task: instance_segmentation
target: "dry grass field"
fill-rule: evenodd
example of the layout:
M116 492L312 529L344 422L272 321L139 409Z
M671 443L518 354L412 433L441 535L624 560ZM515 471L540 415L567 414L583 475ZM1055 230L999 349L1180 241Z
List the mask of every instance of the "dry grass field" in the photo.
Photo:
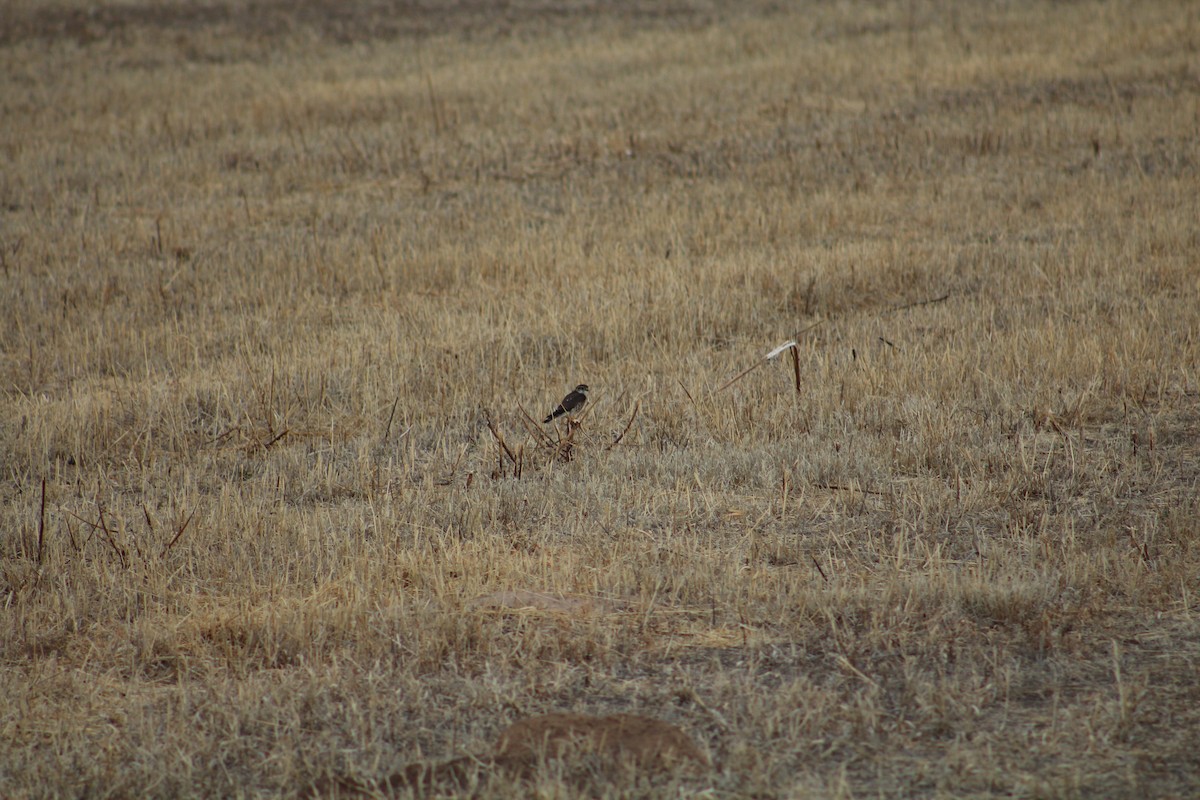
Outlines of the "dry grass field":
M544 2L110 2L8 0L0 23L0 797L237 797L413 793L395 777L416 763L475 764L433 791L491 797L1189 797L1200 790L1200 7L1190 2ZM684 730L711 764L655 771L629 759L567 754L518 775L475 761L511 723L553 713L650 716ZM577 428L536 424L575 383L589 383L592 399Z

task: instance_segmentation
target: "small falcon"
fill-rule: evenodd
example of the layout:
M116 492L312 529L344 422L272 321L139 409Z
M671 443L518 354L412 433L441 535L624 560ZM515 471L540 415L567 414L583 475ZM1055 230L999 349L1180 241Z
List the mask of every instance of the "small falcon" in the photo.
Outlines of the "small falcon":
M584 384L576 385L574 390L565 396L559 405L543 420L543 424L548 423L556 418L565 414L569 414L583 407L587 400L588 385Z

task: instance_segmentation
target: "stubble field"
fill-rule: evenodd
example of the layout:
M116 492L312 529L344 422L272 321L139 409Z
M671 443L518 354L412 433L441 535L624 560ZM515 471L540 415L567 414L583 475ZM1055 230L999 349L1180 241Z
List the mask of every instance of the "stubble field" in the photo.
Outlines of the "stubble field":
M327 4L17 3L0 21L0 773L0 796L147 797L410 793L390 778L410 764L484 753L508 724L547 712L643 714L680 726L712 763L658 771L582 758L517 776L482 763L435 791L503 797L1182 797L1200 793L1200 262L1200 12L1190 3L693 3ZM593 390L579 428L535 424L577 382Z

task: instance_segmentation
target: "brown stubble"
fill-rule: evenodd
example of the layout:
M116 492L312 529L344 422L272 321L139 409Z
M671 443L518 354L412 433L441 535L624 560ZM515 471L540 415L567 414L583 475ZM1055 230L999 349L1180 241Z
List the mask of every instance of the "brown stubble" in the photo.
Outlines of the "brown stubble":
M1197 443L1197 18L1182 4L1085 4L817 6L800 11L610 4L601 10L492 17L464 3L449 17L397 17L377 39L361 16L308 2L290 19L271 6L192 12L152 5L62 17L15 5L4 41L0 360L3 451L1 689L6 697L0 795L295 793L325 775L371 784L415 762L481 752L507 724L540 712L642 713L679 723L714 755L714 771L675 779L687 790L778 795L1187 794L1195 790ZM582 428L532 431L529 416L581 381L594 387ZM624 777L597 778L597 795L679 793ZM526 592L574 602L493 608L478 599ZM500 774L488 791L522 798L529 789ZM791 338L795 353L739 373ZM552 773L537 778L546 792L568 792Z

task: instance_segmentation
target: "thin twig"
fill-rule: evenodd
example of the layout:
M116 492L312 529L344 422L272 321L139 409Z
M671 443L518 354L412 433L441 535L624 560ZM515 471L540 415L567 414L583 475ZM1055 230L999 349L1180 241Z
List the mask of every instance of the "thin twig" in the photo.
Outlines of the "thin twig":
M952 293L947 293L939 297L928 299L892 306L884 310L880 313L892 313L898 311L921 306L939 303L948 299Z
M682 380L677 379L677 381L687 397L694 407L696 406L696 402L687 387L683 384Z
M70 511L65 512L70 516L73 517L82 523L89 526L92 530L93 536L95 532L99 527L98 524L80 516Z
M503 437L497 429L490 416L485 411L485 419L490 431L504 452L515 466L517 459L505 442Z
M815 488L821 488L831 490L855 492L860 492L865 494L878 495L883 495L883 492L857 487L853 487L834 484L811 484Z
M196 512L196 508L193 508L193 511L189 515L170 542L163 548L162 555L164 556L171 550L180 539L190 523Z
M81 546L76 539L74 532L69 519L63 519L66 526L69 540L70 540L73 552L77 553L81 550Z
M42 565L44 549L45 512L46 492L46 481L44 475L41 480L41 498L39 519L38 540L36 557L36 561L38 568Z
M234 425L225 431L209 441L209 444L215 444L240 429L240 425Z
M719 393L741 379L754 370L760 367L767 362L766 359L760 359L753 364L731 379L716 390Z
M815 322L798 331L793 335L793 339L798 341L801 336L822 325L826 321L822 319Z
M548 435L518 402L518 407L523 417L528 432L543 445L551 445L553 442Z
M624 437L631 428L637 416L640 409L640 399L635 404L635 406L630 418L622 432L605 449L610 450L621 442Z
M398 405L399 395L397 395L391 408L390 414L386 425L382 443L387 445L395 412Z
M115 541L112 534L104 520L103 510L102 505L97 502L97 506L99 519L99 526L104 532L107 540L110 546L119 557L123 568L128 568L127 554Z
M263 451L271 447L287 435L290 433L290 429L286 428L269 441L262 446Z
M829 579L821 566L814 556L810 554L810 558L813 564L816 568L818 572L826 583L828 583Z

